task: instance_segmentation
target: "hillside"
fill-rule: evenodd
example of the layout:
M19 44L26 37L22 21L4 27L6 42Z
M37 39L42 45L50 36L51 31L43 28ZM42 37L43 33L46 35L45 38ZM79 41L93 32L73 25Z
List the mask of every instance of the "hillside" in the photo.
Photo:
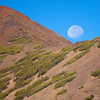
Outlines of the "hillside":
M32 41L39 41L43 42L46 46L54 46L52 47L56 46L57 47L62 46L62 47L66 45L67 44L68 46L72 45L72 43L60 36L56 33L48 29L33 21L29 19L29 18L22 14L10 8L4 6L0 6L0 44L2 44L3 42L3 44L8 42L8 40L18 35L19 36L32 39Z
M0 6L0 100L100 100L100 37L98 37L92 40L80 42L75 45L74 45L69 41L58 35L54 32L29 19L29 18L22 14L10 8L4 6Z

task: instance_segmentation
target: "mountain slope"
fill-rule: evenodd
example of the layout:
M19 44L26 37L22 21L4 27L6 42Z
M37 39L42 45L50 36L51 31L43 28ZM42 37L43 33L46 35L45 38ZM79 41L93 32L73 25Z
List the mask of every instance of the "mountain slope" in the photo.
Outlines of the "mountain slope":
M1 43L0 48L0 100L100 100L100 37L98 37L92 40L80 42L73 46L74 45L70 42L59 36L54 32L45 28L37 23L32 21L24 15L9 8L2 6L0 8L0 12L2 13L0 16L0 39Z
M33 21L29 19L29 18L22 14L10 8L4 6L0 6L0 44L5 43L7 43L7 41L18 34L18 35L22 35L26 33L28 37L32 38L33 41L40 41L44 43L49 46L62 46L62 47L67 45L68 46L72 46L72 43L60 36L56 33L48 29Z

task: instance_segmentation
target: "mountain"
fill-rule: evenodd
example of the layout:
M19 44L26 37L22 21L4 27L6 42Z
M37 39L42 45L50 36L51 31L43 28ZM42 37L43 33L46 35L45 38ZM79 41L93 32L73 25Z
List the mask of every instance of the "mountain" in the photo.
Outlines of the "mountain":
M70 46L72 45L72 43L60 36L56 33L50 30L35 22L29 19L29 18L22 14L10 8L4 6L0 6L0 44L5 43L11 38L17 35L17 34L20 35L24 35L24 37L26 32L27 35L26 36L30 38L34 41L40 41L44 43L45 45L49 46L53 46L58 47L56 46L61 46L63 47L67 45Z
M0 100L100 100L100 37L98 37L92 40L82 41L83 42L78 42L74 45L69 41L58 35L54 32L29 19L29 18L22 14L10 8L4 6L0 6Z

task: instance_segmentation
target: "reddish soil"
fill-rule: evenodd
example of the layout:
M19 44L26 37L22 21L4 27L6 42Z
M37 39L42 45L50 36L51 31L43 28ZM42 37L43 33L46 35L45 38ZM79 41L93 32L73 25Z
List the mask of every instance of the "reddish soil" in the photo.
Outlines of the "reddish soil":
M25 36L27 36L33 39L33 41L40 41L44 43L45 45L51 47L49 46L56 47L61 47L68 46L72 46L72 43L60 36L56 33L33 21L29 19L29 18L22 14L10 8L4 6L0 6L0 44L5 44L3 43L7 44L7 41L11 38L17 35L21 35L25 34L23 35L28 34Z

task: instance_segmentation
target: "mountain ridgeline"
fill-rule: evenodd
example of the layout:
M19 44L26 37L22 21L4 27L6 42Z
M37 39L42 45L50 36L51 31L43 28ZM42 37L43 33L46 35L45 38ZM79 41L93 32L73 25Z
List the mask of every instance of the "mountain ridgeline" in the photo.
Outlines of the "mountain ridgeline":
M8 7L2 6L0 6L0 100L100 100L100 37L94 38L96 39L81 42L74 44L60 36L56 33L35 22L31 20L26 16Z

